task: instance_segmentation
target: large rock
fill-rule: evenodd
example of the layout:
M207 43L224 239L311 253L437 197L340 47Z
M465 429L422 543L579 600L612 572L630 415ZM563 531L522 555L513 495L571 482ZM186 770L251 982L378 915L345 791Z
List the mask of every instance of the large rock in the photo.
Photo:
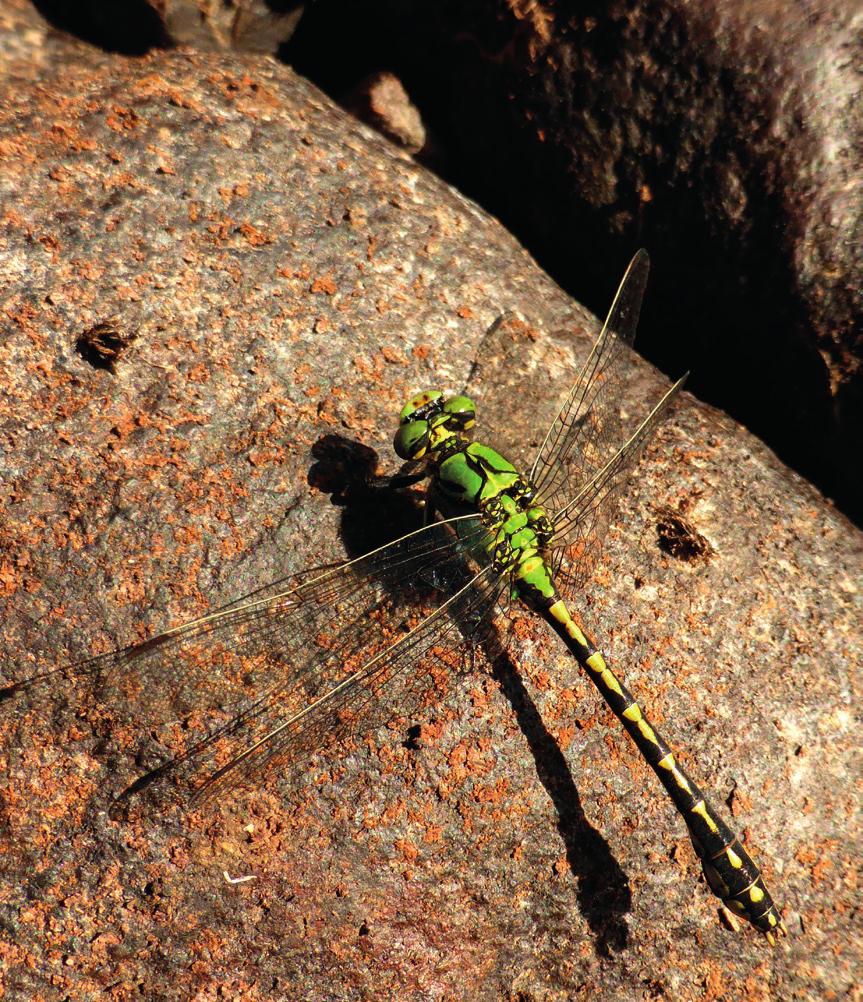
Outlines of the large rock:
M160 721L147 715L147 679L141 679L140 717L100 700L84 678L2 704L2 950L7 998L251 998L354 999L646 997L819 999L845 993L861 979L853 925L861 844L854 788L859 771L852 670L859 659L861 536L814 491L729 420L686 396L649 451L580 608L594 633L757 853L790 927L786 946L771 952L750 929L735 935L720 920L681 825L627 739L544 627L526 618L513 630L511 658L465 671L438 706L320 756L297 778L272 776L208 809L185 812L151 790L115 809L111 800L154 762ZM396 469L389 445L400 403L419 386L474 387L488 425L524 442L535 433L588 349L597 325L549 280L499 224L342 113L308 83L267 59L180 55L59 66L30 88L19 79L0 99L0 228L3 391L0 395L0 587L4 677L12 679L142 638L296 570L340 557L393 531L406 512L379 499L365 510L331 505L321 461ZM502 326L522 343L521 369L495 370L485 334L508 309L523 316ZM681 510L714 552L687 562L688 548L668 545L668 505ZM641 413L664 381L633 355L625 407ZM507 397L493 393L505 375L514 380Z

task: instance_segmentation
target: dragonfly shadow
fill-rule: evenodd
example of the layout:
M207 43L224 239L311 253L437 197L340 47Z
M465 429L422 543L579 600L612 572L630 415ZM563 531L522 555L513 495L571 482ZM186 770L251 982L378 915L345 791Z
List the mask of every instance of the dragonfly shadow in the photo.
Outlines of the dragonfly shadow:
M486 643L487 653L493 665L493 675L511 706L532 753L539 778L551 800L558 815L558 830L565 846L568 865L576 881L576 892L581 910L596 938L596 948L599 955L606 956L625 947L628 940L628 929L623 917L631 911L631 895L628 878L619 865L606 841L586 817L571 771L555 738L549 733L535 704L531 697L511 656L502 645L498 636L494 635Z
M308 484L330 495L333 503L342 508L341 536L348 556L352 558L368 553L421 527L423 523L423 511L418 493L404 489L419 479L407 473L389 477L378 474L379 457L374 449L339 435L324 435L313 444L311 451L314 461L308 473Z

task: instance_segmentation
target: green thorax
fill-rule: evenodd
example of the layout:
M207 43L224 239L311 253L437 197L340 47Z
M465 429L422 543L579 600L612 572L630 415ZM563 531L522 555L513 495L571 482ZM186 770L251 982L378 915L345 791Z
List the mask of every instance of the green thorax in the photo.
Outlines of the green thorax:
M521 478L514 466L493 449L479 442L468 442L460 436L449 437L445 448L436 453L441 457L435 465L434 474L438 489L453 502L467 505L479 511L485 503L520 485Z
M555 592L550 569L545 558L551 542L552 528L544 508L533 501L533 486L496 450L480 442L470 442L460 435L451 435L432 448L430 456L432 471L432 495L435 504L443 509L446 515L477 511L488 530L485 547L488 558L497 569L508 572L512 575L513 596L534 603L546 604L554 598Z

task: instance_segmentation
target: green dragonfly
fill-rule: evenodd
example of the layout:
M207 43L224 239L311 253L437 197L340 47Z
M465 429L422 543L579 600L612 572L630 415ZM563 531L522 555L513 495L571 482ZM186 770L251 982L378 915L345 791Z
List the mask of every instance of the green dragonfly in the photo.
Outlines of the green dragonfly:
M598 515L607 511L650 434L684 382L679 380L623 442L617 428L624 398L622 372L635 332L649 268L647 253L640 251L631 262L592 352L547 433L527 478L494 449L467 436L477 417L472 399L463 395L447 397L437 390L418 393L402 410L393 448L408 465L395 480L402 487L428 478L424 526L357 559L278 582L230 606L131 647L7 686L0 699L55 675L92 675L101 698L112 692L166 707L172 720L183 722L179 752L131 786L127 794L183 763L192 763L196 799L206 798L269 767L295 766L328 741L345 738L421 708L502 621L511 604L518 604L545 619L600 692L662 784L685 822L710 888L732 912L747 919L773 943L786 930L755 863L647 719L644 711L571 615L567 597L584 586L590 555L599 544Z

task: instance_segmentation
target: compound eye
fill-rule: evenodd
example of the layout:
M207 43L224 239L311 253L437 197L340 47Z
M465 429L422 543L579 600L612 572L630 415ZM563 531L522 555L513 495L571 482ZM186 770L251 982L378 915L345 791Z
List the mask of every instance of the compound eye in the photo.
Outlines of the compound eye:
M428 446L430 431L428 422L421 420L407 422L400 426L394 437L393 446L396 453L402 460L412 460L421 458Z
M474 402L468 397L460 395L447 399L443 406L444 412L452 417L450 424L460 429L470 428L475 422L476 410Z
M439 391L433 390L427 390L417 394L405 405L400 414L400 423L404 423L408 421L416 411L441 398L443 394Z

